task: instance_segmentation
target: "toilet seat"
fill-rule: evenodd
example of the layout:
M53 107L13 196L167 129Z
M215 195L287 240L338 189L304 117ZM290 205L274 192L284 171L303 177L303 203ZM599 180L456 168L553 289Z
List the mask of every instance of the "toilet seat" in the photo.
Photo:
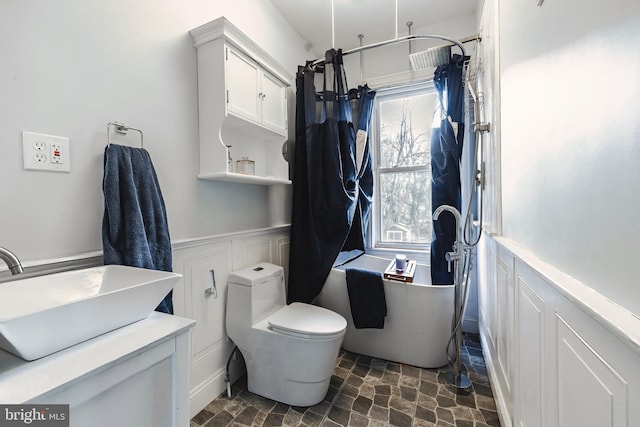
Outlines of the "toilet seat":
M345 319L336 313L318 306L295 302L286 306L269 316L268 321L268 326L272 331L286 335L310 339L326 339L335 337L343 334L346 329L347 324Z

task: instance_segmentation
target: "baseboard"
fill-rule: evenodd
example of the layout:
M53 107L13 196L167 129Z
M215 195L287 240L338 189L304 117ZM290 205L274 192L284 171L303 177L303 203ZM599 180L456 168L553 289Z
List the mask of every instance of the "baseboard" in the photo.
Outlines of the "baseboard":
M225 370L220 370L215 374L191 389L190 394L190 418L192 418L196 415L212 401L216 398L226 389L225 374Z
M190 391L190 419L196 415L210 403L221 395L226 392L227 385L226 380L226 368L220 370L194 387ZM236 357L230 364L231 385L246 373L246 369L242 357Z
M462 328L463 332L474 334L479 334L479 323L478 318L474 318L465 316L463 319Z
M486 337L484 328L479 329L480 339L483 355L487 369L488 375L492 390L501 427L513 427L513 422L511 414L508 409L507 403L503 392L501 388L500 383L496 374L497 368L494 368L493 354L491 353L490 349L486 343L491 341Z

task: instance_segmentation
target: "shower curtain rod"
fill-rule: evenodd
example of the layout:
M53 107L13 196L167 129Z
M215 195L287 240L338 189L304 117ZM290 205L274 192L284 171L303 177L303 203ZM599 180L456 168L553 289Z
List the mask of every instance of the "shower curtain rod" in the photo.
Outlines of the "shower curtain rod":
M343 52L342 55L344 56L370 49L403 42L407 41L427 39L436 39L446 41L453 45L457 46L461 50L463 57L466 56L466 52L462 44L473 41L481 41L481 35L477 34L458 40L443 35L435 34L425 34L423 35L409 35L375 43L354 48ZM313 67L326 63L324 58L318 58L309 65Z

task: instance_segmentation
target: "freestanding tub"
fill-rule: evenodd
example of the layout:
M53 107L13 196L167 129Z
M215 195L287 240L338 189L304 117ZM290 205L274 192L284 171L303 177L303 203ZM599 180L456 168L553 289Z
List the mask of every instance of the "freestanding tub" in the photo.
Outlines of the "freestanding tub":
M364 255L331 271L318 298L318 303L322 306L338 313L347 320L347 327L342 346L347 351L391 361L399 362L425 368L437 368L446 365L448 361L446 349L451 332L454 300L454 285L434 286L430 284L429 266L421 264L417 265L413 284L384 279L384 286L387 311L384 329L356 329L353 323L348 295L345 270L349 268L356 268L377 271L382 274L392 260L369 255Z

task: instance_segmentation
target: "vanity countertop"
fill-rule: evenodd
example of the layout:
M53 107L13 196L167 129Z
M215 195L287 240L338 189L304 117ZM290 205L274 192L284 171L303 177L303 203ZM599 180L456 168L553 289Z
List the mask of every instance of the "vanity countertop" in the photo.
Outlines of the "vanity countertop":
M34 361L28 362L0 349L0 403L5 404L17 404L30 402L43 395L73 384L90 375L96 374L137 355L159 344L172 339L188 330L195 324L195 320L154 312L144 319Z

